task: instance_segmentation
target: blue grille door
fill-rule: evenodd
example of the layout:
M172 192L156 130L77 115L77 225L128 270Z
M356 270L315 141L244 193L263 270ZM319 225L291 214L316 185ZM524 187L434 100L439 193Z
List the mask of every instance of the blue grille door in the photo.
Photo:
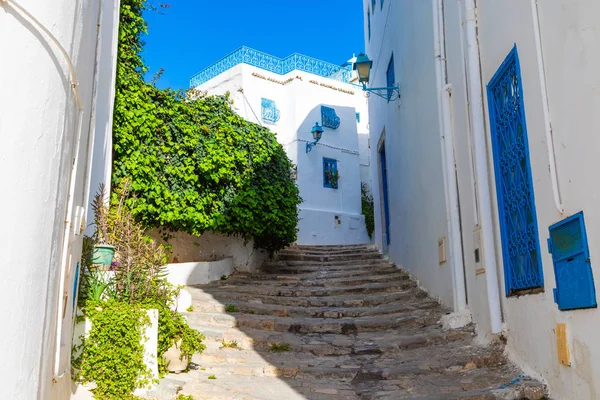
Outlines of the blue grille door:
M496 186L503 255L506 292L507 296L529 289L543 288L543 277L534 194L532 181L520 69L516 44L487 86Z

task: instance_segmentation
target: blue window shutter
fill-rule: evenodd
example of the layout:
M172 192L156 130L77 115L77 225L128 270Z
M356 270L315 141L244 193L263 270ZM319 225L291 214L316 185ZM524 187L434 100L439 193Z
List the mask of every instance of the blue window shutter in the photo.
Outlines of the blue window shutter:
M337 189L339 185L336 183L334 184L330 178L330 174L334 174L338 171L337 166L337 160L332 159L328 158L323 158L323 187L333 189Z
M387 87L391 87L394 86L395 82L395 73L394 58L392 53L390 60L388 64L386 75L386 79ZM387 94L388 101L390 100L393 94L393 89L388 89Z
M558 305L559 310L567 310L597 307L594 280L591 265L583 211L553 225L549 228L550 236L549 241L551 246L555 277L557 287L554 289L555 301Z
M526 290L544 288L544 283L535 202L529 151L521 74L516 44L488 83L487 87L493 157L504 268L506 296L517 295Z
M371 15L369 10L367 11L368 33L368 38L370 41L371 37Z

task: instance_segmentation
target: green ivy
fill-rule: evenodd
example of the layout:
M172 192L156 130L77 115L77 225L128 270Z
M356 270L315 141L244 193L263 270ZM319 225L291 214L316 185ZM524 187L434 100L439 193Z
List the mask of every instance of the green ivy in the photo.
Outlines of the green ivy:
M362 213L365 217L365 222L367 231L370 238L371 238L374 231L374 227L375 223L374 218L374 205L373 198L371 194L368 185L362 182L361 187L361 199Z
M137 388L145 386L150 382L151 373L147 369L143 357L144 347L142 343L143 330L150 322L146 312L141 306L113 301L99 303L88 302L85 311L92 324L92 328L80 347L81 355L73 364L79 369L79 376L84 383L95 382L94 398L106 400L122 400L135 398L131 393Z
M113 183L118 185L124 178L130 178L132 185L131 196L137 198L132 208L134 215L148 227L156 227L169 231L180 231L199 236L207 230L254 240L256 246L273 252L286 246L296 240L297 206L302 202L291 174L293 166L273 133L266 128L243 119L232 110L228 96L208 96L192 90L188 92L159 89L143 80L148 69L140 56L143 46L142 37L148 28L141 14L147 6L146 0L122 0L114 120L114 150Z

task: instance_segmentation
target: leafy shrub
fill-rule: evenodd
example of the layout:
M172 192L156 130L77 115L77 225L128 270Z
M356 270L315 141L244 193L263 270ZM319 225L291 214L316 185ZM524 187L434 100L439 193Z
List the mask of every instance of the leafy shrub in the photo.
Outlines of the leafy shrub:
M245 120L233 111L227 96L208 96L194 90L188 92L158 89L154 85L144 82L144 73L148 70L140 56L143 45L141 35L146 32L146 24L142 17L145 0L123 0L114 117L114 150L113 183L118 184L125 178L131 178L131 196L137 198L132 209L134 215L147 227L157 227L167 231L180 231L195 235L211 230L226 235L235 235L255 240L255 246L273 252L286 246L296 240L297 207L301 200L291 173L293 166L274 134L264 127Z

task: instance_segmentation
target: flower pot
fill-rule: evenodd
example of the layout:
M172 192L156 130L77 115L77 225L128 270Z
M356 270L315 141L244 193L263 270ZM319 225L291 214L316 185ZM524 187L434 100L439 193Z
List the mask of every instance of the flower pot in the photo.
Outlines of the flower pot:
M179 373L186 370L188 366L189 362L188 357L181 358L182 353L180 349L181 343L181 339L176 342L165 352L163 356L167 363L167 368L170 372Z
M109 245L96 245L93 250L92 255L92 261L94 265L101 266L110 267L115 253L115 246Z

